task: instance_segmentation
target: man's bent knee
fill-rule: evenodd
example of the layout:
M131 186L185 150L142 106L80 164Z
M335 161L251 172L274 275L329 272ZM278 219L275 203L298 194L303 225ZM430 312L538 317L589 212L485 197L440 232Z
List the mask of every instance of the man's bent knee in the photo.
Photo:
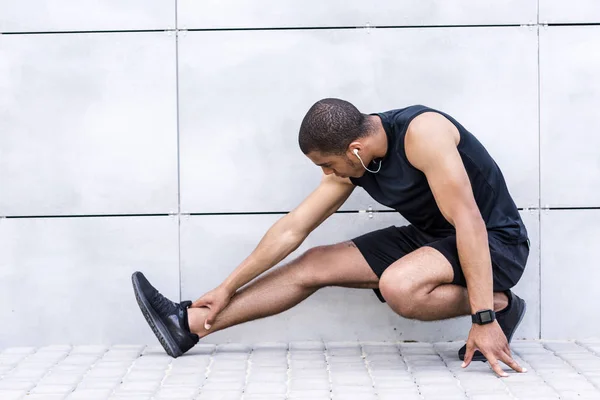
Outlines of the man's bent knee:
M421 291L419 285L414 282L402 269L398 268L391 269L389 267L382 275L379 282L379 290L389 306L397 313L403 317L409 319L415 319L419 313L418 312L419 307L424 303L423 298L424 294Z

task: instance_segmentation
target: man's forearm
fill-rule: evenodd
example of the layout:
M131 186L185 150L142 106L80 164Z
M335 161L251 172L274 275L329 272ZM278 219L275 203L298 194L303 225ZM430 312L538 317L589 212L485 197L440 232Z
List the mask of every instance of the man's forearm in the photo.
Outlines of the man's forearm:
M274 266L299 247L305 237L289 228L289 223L284 217L270 228L261 240L256 248L227 278L221 285L230 292L233 293L252 280Z
M485 309L494 309L493 278L487 232L484 222L478 218L472 218L461 224L456 226L457 243L457 247L462 269L466 279L468 295L472 313Z

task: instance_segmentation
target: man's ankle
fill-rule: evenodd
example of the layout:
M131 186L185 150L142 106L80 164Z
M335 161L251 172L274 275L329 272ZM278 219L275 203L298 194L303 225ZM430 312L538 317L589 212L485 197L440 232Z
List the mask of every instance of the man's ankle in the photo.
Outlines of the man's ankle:
M191 332L197 335L201 338L205 336L209 333L204 327L205 318L208 313L209 309L205 307L195 307L193 308L191 307L187 309L188 315L188 322Z

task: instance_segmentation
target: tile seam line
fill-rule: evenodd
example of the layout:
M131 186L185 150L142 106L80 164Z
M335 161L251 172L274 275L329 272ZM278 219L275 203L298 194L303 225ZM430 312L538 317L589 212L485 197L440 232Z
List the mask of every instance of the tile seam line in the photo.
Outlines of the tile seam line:
M181 169L180 120L180 88L179 65L179 39L178 20L178 1L174 0L174 5L175 41L175 87L176 127L176 149L177 171L177 238L178 258L177 262L178 270L178 289L179 301L182 301L182 246L181 233L182 229L181 224Z
M279 211L251 211L229 212L205 212L207 213L196 212L188 213L184 212L180 213L159 213L137 214L75 214L53 215L0 215L0 219L49 219L72 218L98 218L107 217L111 218L126 217L167 217L180 215L183 216L225 216L248 215L273 215L288 214L292 210L281 210ZM588 207L519 207L518 211L566 211L589 210L600 210L600 206L590 206ZM335 212L335 214L350 214L379 213L383 214L388 213L398 213L394 210L360 210L340 210Z
M56 34L60 35L67 34L91 34L114 33L140 33L163 32L186 31L198 32L241 31L267 31L290 30L341 30L364 29L418 29L455 28L505 28L527 26L535 26L540 24L523 22L523 23L491 24L436 24L414 25L370 25L368 22L363 25L329 26L292 26L286 27L282 26L278 27L231 27L209 28L187 28L183 27L155 29L116 29L94 30L67 30L45 31L10 31L0 32L0 35L45 35ZM575 25L600 25L600 23L559 24L547 24L552 26Z

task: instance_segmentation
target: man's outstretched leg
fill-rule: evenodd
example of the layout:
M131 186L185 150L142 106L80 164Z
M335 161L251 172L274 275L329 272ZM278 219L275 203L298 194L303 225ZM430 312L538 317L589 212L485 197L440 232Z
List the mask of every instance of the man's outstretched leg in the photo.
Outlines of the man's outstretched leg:
M236 293L226 308L221 311L210 329L210 333L245 322L278 314L296 305L321 288L327 286L337 286L359 288L378 288L378 278L352 242L346 242L335 245L315 247L285 266L274 270L259 278ZM175 303L162 296L145 278L139 271L132 276L135 294L143 314L167 353L174 357L178 357L194 346L200 338L206 336L209 332L204 329L205 314L209 311L204 308L189 308L192 302Z

